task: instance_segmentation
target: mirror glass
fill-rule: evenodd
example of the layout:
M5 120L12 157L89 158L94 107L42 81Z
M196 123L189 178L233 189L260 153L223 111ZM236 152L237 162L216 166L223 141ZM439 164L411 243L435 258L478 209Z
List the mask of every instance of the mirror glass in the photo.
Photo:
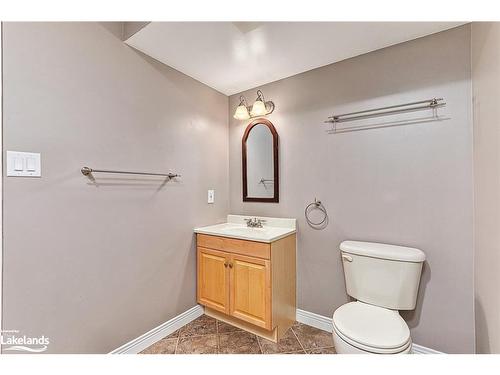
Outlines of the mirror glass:
M243 201L271 202L278 202L279 181L278 180L278 135L273 125L268 120L260 119L253 122L247 127L243 140Z

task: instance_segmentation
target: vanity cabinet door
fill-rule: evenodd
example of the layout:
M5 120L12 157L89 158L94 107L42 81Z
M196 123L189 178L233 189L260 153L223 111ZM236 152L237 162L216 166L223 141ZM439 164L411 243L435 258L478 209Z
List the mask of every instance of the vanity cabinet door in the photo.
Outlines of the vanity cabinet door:
M270 261L262 259L232 254L229 265L230 273L230 315L263 328L271 330L271 274Z
M229 261L228 254L224 252L198 247L197 256L197 273L198 277L197 286L197 295L198 303L227 314L229 313Z

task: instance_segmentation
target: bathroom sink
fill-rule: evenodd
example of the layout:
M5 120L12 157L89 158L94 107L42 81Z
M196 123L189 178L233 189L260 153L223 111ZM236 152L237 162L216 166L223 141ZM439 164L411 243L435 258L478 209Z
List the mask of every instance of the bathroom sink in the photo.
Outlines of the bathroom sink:
M270 232L269 228L261 228L243 227L239 225L225 224L228 225L221 229L229 234L237 235L250 236L261 236L266 234L266 232Z
M289 219L256 217L265 221L262 228L256 227L248 227L244 220L250 216L234 215L229 215L226 223L219 224L203 227L195 228L193 232L198 233L231 238L242 239L260 242L264 242L268 243L272 242L296 232L296 219Z

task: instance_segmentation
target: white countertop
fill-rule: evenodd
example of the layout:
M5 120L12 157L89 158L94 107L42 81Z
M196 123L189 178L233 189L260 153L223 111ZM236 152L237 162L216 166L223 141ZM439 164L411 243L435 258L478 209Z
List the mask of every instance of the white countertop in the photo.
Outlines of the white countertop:
M232 215L228 215L227 222L209 226L195 228L193 232L204 234L232 238L268 243L273 242L296 232L296 219L275 218L254 216ZM265 220L263 224L263 228L254 228L248 227L244 219L254 217L258 219Z

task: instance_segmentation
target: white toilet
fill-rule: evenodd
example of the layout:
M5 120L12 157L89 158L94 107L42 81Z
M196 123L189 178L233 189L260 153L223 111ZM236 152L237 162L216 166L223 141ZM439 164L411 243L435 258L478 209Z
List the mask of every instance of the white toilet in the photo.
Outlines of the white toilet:
M338 354L402 354L411 352L412 343L408 326L399 314L397 310L411 310L415 308L422 267L426 255L419 249L376 243L352 241L343 241L340 246L343 263L347 294L358 300L341 306L333 313L333 341Z

